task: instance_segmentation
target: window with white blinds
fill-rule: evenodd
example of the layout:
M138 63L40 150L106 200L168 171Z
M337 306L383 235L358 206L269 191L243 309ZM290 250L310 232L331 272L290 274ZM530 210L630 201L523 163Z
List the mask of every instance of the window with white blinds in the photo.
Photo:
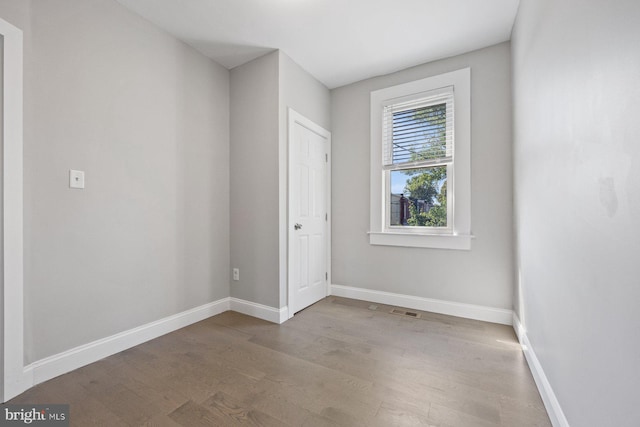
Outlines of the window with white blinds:
M388 245L395 246L470 250L471 242L471 70L467 68L371 91L370 202L370 220L369 241L371 245Z
M421 94L418 98L407 101L390 104L383 107L382 133L383 163L384 169L393 170L427 166L445 165L453 161L454 107L453 86Z

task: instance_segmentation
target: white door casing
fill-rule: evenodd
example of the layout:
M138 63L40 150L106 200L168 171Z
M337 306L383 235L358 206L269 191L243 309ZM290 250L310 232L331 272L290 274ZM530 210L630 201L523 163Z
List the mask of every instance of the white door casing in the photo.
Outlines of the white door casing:
M289 179L288 184L289 194L288 239L289 243L288 260L288 295L289 319L295 313L329 295L330 251L330 165L329 161L330 145L330 133L303 116L289 108Z
M3 249L2 254L3 286L3 325L4 351L2 355L3 370L2 401L4 402L21 393L33 384L24 369L23 304L23 160L22 152L23 144L23 38L22 31L0 18L0 34L3 38L2 77L3 90L2 103L3 126L2 133L2 191L3 203L2 232Z

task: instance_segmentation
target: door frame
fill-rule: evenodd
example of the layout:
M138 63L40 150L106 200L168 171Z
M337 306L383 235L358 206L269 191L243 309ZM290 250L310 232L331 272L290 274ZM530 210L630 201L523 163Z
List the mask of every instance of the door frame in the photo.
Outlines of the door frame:
M23 392L32 384L24 368L24 314L23 281L23 35L22 31L4 20L0 18L0 35L4 38L3 61L3 169L2 173L3 205L3 221L2 225L3 237L3 272L3 343L2 362L3 366L2 403Z
M293 268L291 260L294 234L292 221L293 215L293 207L291 201L291 181L293 165L292 162L292 148L295 125L298 124L327 139L326 209L327 213L326 245L326 270L327 274L326 285L326 296L330 295L331 273L331 233L332 229L331 206L331 133L314 122L291 108L288 108L288 131L287 135L288 163L287 188L287 259L287 297L288 319L292 318L295 314L293 304L295 298L292 285Z

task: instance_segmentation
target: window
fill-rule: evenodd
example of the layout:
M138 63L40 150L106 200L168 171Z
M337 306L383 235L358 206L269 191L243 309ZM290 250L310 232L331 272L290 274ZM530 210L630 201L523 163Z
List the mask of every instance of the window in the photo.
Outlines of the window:
M452 221L452 204L447 193L447 177L452 176L453 166L453 109L453 86L413 96L403 102L399 102L395 99L384 102L382 124L383 165L385 184L386 207L389 211L385 223L386 229L398 229L403 228L408 232L423 232L426 227L433 233L450 232Z
M376 91L371 93L371 214L370 244L457 249L470 249L470 69L465 69Z

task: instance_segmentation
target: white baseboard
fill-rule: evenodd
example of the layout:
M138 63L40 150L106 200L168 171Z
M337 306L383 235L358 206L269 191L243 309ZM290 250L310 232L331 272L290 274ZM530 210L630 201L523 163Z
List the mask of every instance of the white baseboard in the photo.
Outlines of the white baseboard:
M140 344L226 311L231 310L279 324L287 320L288 307L279 309L235 298L227 297L222 299L110 336L105 338L94 341L37 361L25 367L20 379L19 390L15 395L38 384Z
M512 310L460 303L392 293L332 284L331 287L331 295L402 307L472 319L508 325L512 325Z
M230 310L230 298L223 299L194 308L108 337L85 344L63 352L37 361L24 368L25 377L29 379L31 383L24 390L33 386L104 358L168 333L226 311Z
M230 309L237 312L268 321L274 323L280 324L288 319L288 309L286 306L280 309L248 301L235 298L230 298Z
M530 342L526 332L517 315L513 313L513 326L522 347L523 352L528 363L531 372L552 424L555 427L570 427L558 400L549 382Z

